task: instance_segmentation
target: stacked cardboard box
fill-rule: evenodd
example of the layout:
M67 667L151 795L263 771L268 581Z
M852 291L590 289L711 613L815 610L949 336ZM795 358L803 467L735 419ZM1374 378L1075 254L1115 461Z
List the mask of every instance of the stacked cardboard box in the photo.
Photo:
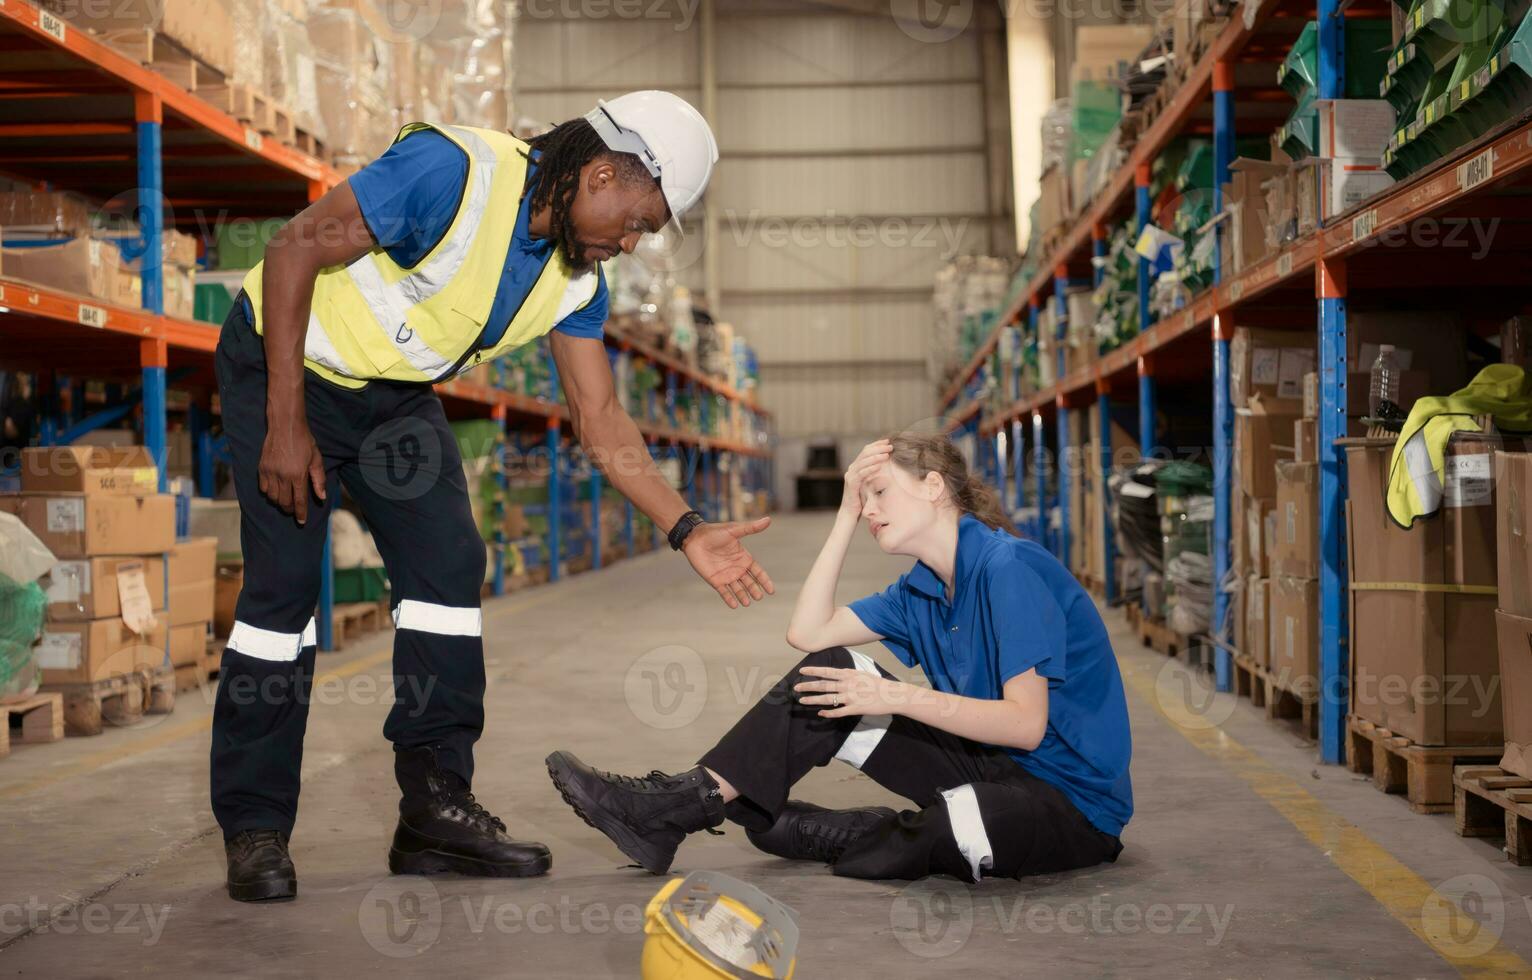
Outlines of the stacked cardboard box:
M1274 559L1281 490L1298 474L1291 469L1295 464L1294 428L1301 418L1303 377L1314 369L1313 333L1240 328L1231 341L1230 397L1235 408L1234 456L1236 472L1231 529L1234 540L1235 571L1243 583L1243 631L1234 633L1243 651L1259 666L1278 670L1285 683L1296 683L1308 670L1312 652L1301 623L1294 619L1289 643L1289 618L1306 593L1302 584L1280 581L1284 570ZM1314 575L1306 569L1297 569L1299 582ZM1295 533L1300 515L1294 500ZM1292 579L1295 566L1287 565L1287 577Z
M200 668L205 660L211 625L214 617L217 550L218 540L213 537L197 537L177 542L168 554L168 576L169 652L171 664L177 668Z
M1499 609L1496 614L1505 748L1500 767L1527 778L1532 778L1532 455L1524 452L1497 452L1494 459L1495 491L1497 495L1496 540Z
M91 682L160 666L166 662L168 618L164 555L175 541L175 508L172 496L157 493L158 473L152 458L143 447L63 447L23 451L20 494L0 496L0 510L17 515L59 559L47 578L48 620L35 654L44 685Z
M1394 179L1383 169L1382 156L1395 126L1395 114L1391 103L1381 99L1316 100L1319 119L1319 151L1317 161L1320 200L1323 218L1330 218L1349 210L1391 185Z
M1439 512L1404 529L1387 514L1386 499L1394 439L1343 439L1350 490L1349 523L1351 694L1353 713L1422 745L1499 745L1503 736L1495 631L1497 577L1495 488L1491 459L1499 438L1479 433L1457 433L1447 445L1443 505Z

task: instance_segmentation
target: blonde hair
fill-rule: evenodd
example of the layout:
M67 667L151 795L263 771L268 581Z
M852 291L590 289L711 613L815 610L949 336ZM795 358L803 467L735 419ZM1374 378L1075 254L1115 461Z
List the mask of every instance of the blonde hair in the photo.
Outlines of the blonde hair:
M962 513L971 515L990 527L1015 535L1017 531L1002 506L997 493L980 479L972 475L963 457L955 445L946 436L899 433L888 437L892 445L891 461L920 480L933 470L942 477L954 503Z

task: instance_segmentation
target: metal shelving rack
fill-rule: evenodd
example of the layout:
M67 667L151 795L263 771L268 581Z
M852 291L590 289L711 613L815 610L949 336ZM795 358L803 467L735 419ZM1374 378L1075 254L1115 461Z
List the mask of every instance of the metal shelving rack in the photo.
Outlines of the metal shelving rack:
M1039 510L1038 522L1022 530L1067 561L1067 544L1047 532L1049 450L1043 419L1051 411L1060 419L1054 451L1060 459L1069 451L1065 414L1094 400L1101 406L1103 454L1109 453L1109 396L1135 388L1141 454L1154 451L1157 386L1211 383L1215 584L1231 566L1232 413L1229 384L1229 343L1236 322L1259 326L1306 309L1316 332L1320 383L1320 508L1321 520L1319 749L1324 762L1342 762L1349 673L1344 517L1347 492L1343 457L1333 442L1346 434L1347 302L1365 292L1371 300L1387 288L1395 306L1430 297L1433 290L1472 288L1474 304L1515 309L1532 268L1526 201L1532 173L1532 105L1525 113L1320 227L1236 276L1215 268L1214 284L1176 313L1150 324L1148 262L1139 260L1140 335L1067 377L1060 366L1057 383L986 415L978 401L958 401L998 343L1000 329L1032 317L1051 292L1063 311L1063 289L1071 274L1084 275L1111 222L1134 219L1140 229L1148 219L1150 166L1173 138L1189 131L1212 135L1215 154L1215 212L1220 210L1237 134L1269 132L1276 127L1263 88L1274 87L1275 65L1304 22L1318 16L1319 98L1335 98L1343 89L1343 18L1366 13L1349 0L1318 0L1317 7L1267 0L1250 17L1239 7L1102 193L1083 211L938 402L951 428L994 440L994 451L978 454L989 475L1020 508L1026 461L1024 419L1031 418L1031 453ZM1474 264L1408 241L1401 247L1389 239L1420 218L1498 217L1508 225L1493 261ZM1218 689L1231 690L1232 655L1220 644L1213 661ZM1068 469L1059 468L1057 500L1068 501ZM1215 624L1222 618L1227 597L1215 588ZM1267 81L1249 85L1251 63Z
M340 181L341 175L326 163L267 137L27 0L0 0L0 172L16 179L73 190L104 201L132 188L143 241L141 308L134 309L0 276L0 360L39 371L46 384L69 384L70 417L45 416L40 427L44 444L54 444L116 420L141 404L144 441L160 465L160 491L165 491L169 385L187 389L198 495L211 495L215 446L209 430L215 386L211 361L220 327L164 315L161 236L167 219L192 230L210 212L220 220L290 216ZM699 478L692 486L697 508L714 520L728 514L728 489L720 474L720 457L732 456L746 490L768 491L770 446L715 437L678 426L673 399L680 384L723 397L730 411L754 415L756 432L767 433L769 415L748 394L610 325L607 341L611 355L644 358L663 370L669 424L639 423L654 450L666 447L693 455ZM465 380L453 380L437 387L450 417L490 417L505 434L540 440L549 456L549 582L557 581L568 511L569 415L565 406ZM602 566L599 502L603 481L593 466L588 476L589 518L583 529L593 569ZM332 649L333 589L328 545L317 623L321 649ZM84 380L108 380L110 407L87 416L84 408ZM493 593L504 594L504 538L500 539ZM633 508L626 507L625 551L634 554ZM120 390L136 381L138 391L122 403Z

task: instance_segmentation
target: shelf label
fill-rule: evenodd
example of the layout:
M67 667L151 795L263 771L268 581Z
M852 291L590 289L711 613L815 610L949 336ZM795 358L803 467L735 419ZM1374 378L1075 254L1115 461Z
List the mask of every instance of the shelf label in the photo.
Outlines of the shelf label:
M45 10L39 10L39 28L63 44L66 39L66 23L59 17Z
M244 141L246 146L253 151L260 152L263 146L263 140L261 134L252 128L246 127L244 130Z
M77 319L80 324L96 328L104 328L107 323L107 311L103 308L82 303L78 307Z
M1233 281L1230 285L1229 292L1231 301L1237 302L1242 298L1244 282L1242 278Z
M1493 170L1494 148L1489 147L1475 157L1457 166L1457 183L1460 191L1466 191L1492 178Z
M1284 252L1278 256L1276 265L1277 275L1280 279L1288 276L1292 273L1293 265L1293 258L1291 252Z
M1374 208L1366 210L1352 219L1352 238L1354 242L1365 240L1373 235L1377 226L1378 211Z

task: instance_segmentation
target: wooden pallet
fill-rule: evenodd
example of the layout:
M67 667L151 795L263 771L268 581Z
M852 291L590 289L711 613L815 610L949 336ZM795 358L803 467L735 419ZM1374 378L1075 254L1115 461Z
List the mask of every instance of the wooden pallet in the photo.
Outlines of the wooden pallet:
M1147 646L1168 657L1190 659L1190 652L1194 646L1194 638L1171 629L1164 621L1140 616L1137 625L1138 636L1141 644Z
M228 84L225 73L199 59L174 41L151 28L126 28L104 32L101 39L124 55L189 91L200 94L204 90Z
M1240 654L1233 657L1235 691L1237 696L1249 698L1254 707L1264 707L1266 703L1266 681L1263 668L1247 655Z
M332 640L335 650L341 650L347 644L386 627L392 627L392 618L387 600L338 604L334 607L332 622Z
M1456 834L1466 837L1504 837L1504 855L1517 866L1532 866L1532 780L1505 771L1496 766L1456 766L1452 774Z
M1452 812L1454 808L1454 766L1467 763L1488 764L1499 760L1502 746L1422 746L1354 715L1347 715L1346 759L1348 771L1371 775L1374 786L1386 793L1404 793L1412 811L1418 813Z
M173 711L177 690L174 669L168 666L145 668L92 683L49 686L48 690L62 696L64 731L68 736L88 736L101 734L106 724L120 727L135 724L146 714L167 714Z
M61 740L64 735L63 697L56 693L39 693L29 696L11 698L0 702L0 757L8 756L12 742L19 744L42 743Z
M270 132L274 129L273 102L266 96L247 84L231 82L223 85L211 86L198 91L198 95L218 109L262 133Z

